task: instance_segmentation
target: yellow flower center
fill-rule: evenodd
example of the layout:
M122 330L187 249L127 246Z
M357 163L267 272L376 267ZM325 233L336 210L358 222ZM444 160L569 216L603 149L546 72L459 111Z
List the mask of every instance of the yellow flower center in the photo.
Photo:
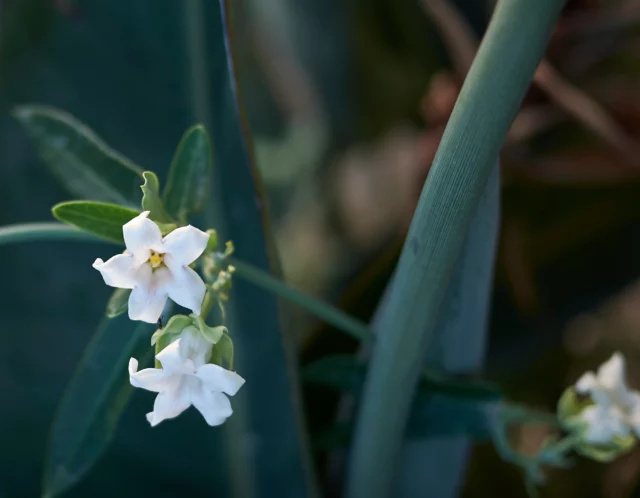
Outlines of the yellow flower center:
M152 267L154 270L162 265L163 265L163 254L158 253L152 250L149 252L151 253L148 261Z

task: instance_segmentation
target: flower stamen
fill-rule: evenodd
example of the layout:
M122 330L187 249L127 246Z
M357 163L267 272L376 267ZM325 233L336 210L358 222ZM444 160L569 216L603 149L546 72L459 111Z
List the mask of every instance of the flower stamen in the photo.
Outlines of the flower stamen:
M156 269L163 265L164 261L164 255L151 250L150 253L151 253L148 261L153 269Z

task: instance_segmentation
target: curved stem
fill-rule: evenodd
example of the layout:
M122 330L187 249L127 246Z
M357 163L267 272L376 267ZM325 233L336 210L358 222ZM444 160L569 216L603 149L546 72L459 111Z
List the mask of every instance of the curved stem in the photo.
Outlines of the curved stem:
M367 325L336 308L319 300L298 291L260 269L238 260L234 259L229 261L236 267L236 274L247 281L290 301L308 311L327 323L361 341L371 341L372 335ZM43 240L70 240L92 242L110 242L73 227L56 222L42 222L11 225L0 227L0 246L13 243Z
M345 498L383 498L390 496L396 469L394 462L401 449L412 402L450 285L452 274L462 251L468 230L508 132L543 54L556 20L564 4L564 0L500 0L456 103L434 159L399 260L388 301L381 311L379 325L363 392L351 449Z
M257 268L237 260L230 258L230 262L236 269L236 274L242 278L285 299L290 301L346 333L359 340L366 342L372 340L372 334L366 324L334 307L298 291L267 273Z
M11 225L0 227L0 246L13 243L26 242L44 240L58 240L63 241L67 240L110 243L109 241L98 238L88 233L67 225L55 222L42 222L40 223L31 223Z

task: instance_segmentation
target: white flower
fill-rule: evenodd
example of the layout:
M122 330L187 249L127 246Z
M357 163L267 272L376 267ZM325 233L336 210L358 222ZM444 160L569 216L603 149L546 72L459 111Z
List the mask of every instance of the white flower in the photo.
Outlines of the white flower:
M154 405L153 411L147 414L148 421L154 426L167 419L176 417L191 405L198 409L210 426L221 425L233 412L227 395L235 395L245 381L236 373L206 362L211 353L211 344L203 340L195 327L187 327L180 338L161 351L156 357L162 364L162 369L149 368L137 372L138 364L137 359L131 358L129 364L130 383L134 386L158 393Z
M628 436L632 430L640 438L640 393L629 389L626 383L624 374L625 368L624 357L619 353L615 353L607 362L600 366L597 373L587 372L576 382L576 392L580 394L589 395L595 404L581 411L580 418L587 428L584 437L585 441L597 444L603 444L610 443L615 436Z
M132 289L128 304L128 312L131 319L154 323L159 319L168 297L178 304L189 309L196 315L200 314L206 287L199 275L188 266L202 254L208 241L210 235L189 225L174 230L163 238L157 224L148 219L149 211L145 211L124 225L123 232L126 248L124 254L117 255L105 262L98 257L92 266L100 271L106 284L116 288Z

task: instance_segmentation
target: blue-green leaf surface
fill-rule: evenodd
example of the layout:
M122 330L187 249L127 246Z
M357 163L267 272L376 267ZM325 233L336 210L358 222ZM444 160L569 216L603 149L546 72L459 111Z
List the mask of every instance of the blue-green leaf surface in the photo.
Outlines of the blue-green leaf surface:
M248 381L234 399L235 416L229 420L230 439L249 437L254 443L250 453L239 447L231 448L230 464L234 477L231 484L234 494L241 496L296 498L316 495L307 447L297 374L297 362L291 337L283 334L279 323L277 301L273 295L244 281L234 280L227 311L229 332L234 342L235 368ZM222 240L233 239L237 258L264 270L278 272L278 262L272 250L266 208L262 198L260 179L252 158L252 146L240 99L230 51L233 44L228 38L228 2L202 3L207 21L207 31L196 21L197 11L186 9L196 36L192 40L192 64L210 64L210 80L202 81L194 90L195 96L199 87L211 87L211 94L194 101L194 116L211 131L214 154L214 186L208 219L217 221ZM200 115L198 109L211 107L215 112ZM210 52L201 52L202 46L210 48Z
M64 111L47 106L33 105L17 106L12 113L25 128L37 147L40 156L69 191L77 198L114 203L138 208L141 196L139 189L141 182L141 170L121 154L113 150L88 127Z
M48 497L58 496L76 483L95 463L114 435L120 417L128 401L132 391L128 378L127 365L130 357L149 360L151 351L149 340L153 327L148 324L131 321L126 317L112 319L104 318L86 350L61 401L51 429L48 459L46 463L43 496Z
M250 169L227 63L221 16L218 2L157 0L151 10L146 0L103 0L74 2L78 15L73 15L45 0L23 0L2 5L4 9L17 5L42 17L35 36L21 38L33 43L12 55L12 64L0 67L0 106L7 117L10 109L24 102L41 102L64 110L92 128L111 147L169 180L168 169L182 134L195 123L204 123L212 138L217 175L207 210L214 222L192 221L203 229L211 227L236 243L237 255L264 269L268 266L260 200ZM99 464L70 495L106 498L114 495L113 486L126 480L127 488L117 488L123 497L138 496L137 489L156 496L177 496L184 485L194 487L196 496L315 496L300 435L300 406L297 401L295 361L277 325L276 299L272 296L237 279L229 305L229 332L235 344L236 369L248 382L231 401L235 413L223 427L211 429L192 411L147 432L144 413L152 408L153 396L147 396L119 429L128 437L117 440L108 452L111 463L129 461L106 471ZM67 199L67 194L41 180L43 168L16 122L0 116L3 168L21 190L0 186L3 223L46 217L52 203ZM48 290L37 294L38 300L49 303L47 319L67 334L59 340L68 345L86 341L86 328L64 328L69 312L60 312L60 299L72 309L69 296L54 293L58 300L52 301ZM92 269L83 291L75 295L91 302L94 313L108 295L99 289L100 276ZM46 457L37 449L11 461L4 460L13 476L25 469L39 469ZM8 489L12 496L33 496L38 485L36 472L30 471L27 479L12 480ZM60 270L69 280L77 279L76 265L90 265L98 253L78 250L82 254ZM40 431L50 420L50 407L40 398L33 416ZM19 414L14 408L0 415L0 435L5 436ZM19 324L23 313L31 310L32 302L26 296L12 317ZM142 179L130 188L136 200L128 205L140 209ZM69 371L75 358L62 358L60 372ZM15 340L25 350L37 350L38 345ZM174 454L186 455L182 461L169 463ZM15 434L16 441L29 437L30 431ZM186 14L195 6L196 16ZM224 350L226 362L230 348Z

